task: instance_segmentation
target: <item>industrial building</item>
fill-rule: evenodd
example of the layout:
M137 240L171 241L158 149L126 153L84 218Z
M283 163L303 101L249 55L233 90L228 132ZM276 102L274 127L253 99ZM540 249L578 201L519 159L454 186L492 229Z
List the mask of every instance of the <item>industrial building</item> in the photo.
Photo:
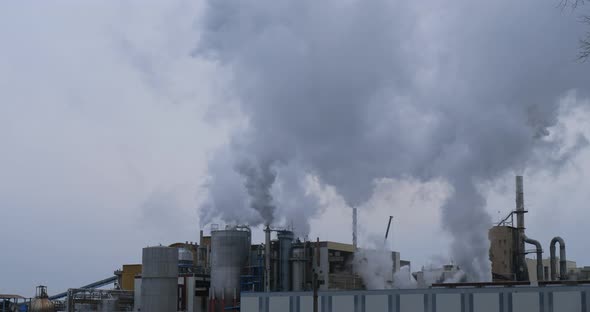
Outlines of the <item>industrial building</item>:
M490 250L490 259L492 263L492 275L494 281L526 281L549 280L568 280L568 262L566 256L566 248L564 240L560 237L553 238L549 244L550 248L550 256L547 267L543 259L543 248L540 242L527 236L525 232L525 220L524 216L528 211L525 210L524 199L524 189L522 176L516 176L516 209L512 212L495 226L489 230ZM535 254L535 265L529 265L530 261L526 259L526 255L530 253ZM534 245L534 250L530 251L525 249L526 244ZM559 257L556 253L556 245L559 244ZM514 218L516 215L516 226L514 226ZM559 267L556 265L559 260ZM569 266L571 269L572 262Z
M347 291L343 292L333 291L321 292L318 298L318 311L327 312L411 312L422 311L429 312L433 311L446 312L543 312L547 311L560 312L588 312L587 300L590 293L590 285L562 286L546 286L542 287L526 285L505 285L470 286L450 285L453 287L442 287L364 291ZM312 294L308 292L291 292L287 293L243 293L241 312L281 312L285 311L298 312L314 311L314 300Z
M356 208L353 213L353 244L317 240L311 241L297 239L291 229L264 227L264 243L252 244L251 228L245 225L211 226L210 236L205 236L202 230L197 242L174 243L168 246L145 247L142 251L142 263L125 264L110 277L81 287L73 288L49 297L46 286L38 286L35 298L27 299L14 295L0 295L0 312L30 311L35 312L132 311L153 312L172 311L195 312L234 311L255 312L344 311L357 312L372 311L403 312L418 311L507 312L511 311L576 312L587 312L590 292L590 267L576 268L576 262L566 259L566 247L563 239L557 236L549 242L549 257L543 258L543 245L526 235L524 190L522 177L516 177L516 209L489 230L492 283L468 283L464 274L455 264L425 268L410 275L410 262L401 260L399 252L358 248L356 240ZM391 276L380 276L385 282L384 290L367 290L366 283L357 270L367 264L376 253L391 264ZM394 276L403 266L407 267L408 277L414 284L413 289L398 289ZM527 244L533 245L533 250L524 249ZM534 260L526 257L530 254L535 255ZM103 288L113 284L112 290Z
M527 258L526 262L529 273L529 280L533 282L536 281L551 281L551 258L545 258L542 260L543 266L543 276L540 278L537 277L536 272L537 261L534 259ZM577 268L577 265L575 261L567 260L566 263L567 272L564 272L563 276L564 275L568 276L568 279L573 279ZM560 266L556 266L556 275L561 277L561 270ZM556 262L559 263L560 261L559 257L557 257Z
M174 307L175 311L218 311L238 309L242 292L271 292L312 291L314 279L320 290L341 290L364 289L362 278L354 272L353 261L354 253L353 245L326 241L303 241L295 239L292 230L265 228L266 243L252 245L250 229L246 226L228 226L223 229L213 226L210 236L203 236L202 230L199 244L174 244L169 247L150 247L144 249L142 265L125 265L120 275L125 289L129 285L128 276L135 271L133 287L135 298L135 310L148 311L163 311ZM398 271L402 263L409 264L409 262L401 260L399 252L390 252L393 266L392 271ZM271 239L271 232L276 232L276 239ZM174 271L173 267L185 269ZM141 266L141 274L136 273Z

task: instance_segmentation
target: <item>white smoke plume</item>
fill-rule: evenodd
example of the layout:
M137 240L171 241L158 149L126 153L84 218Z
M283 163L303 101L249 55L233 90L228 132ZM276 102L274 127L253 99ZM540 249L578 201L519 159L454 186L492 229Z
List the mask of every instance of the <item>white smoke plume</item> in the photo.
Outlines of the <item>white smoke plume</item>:
M402 266L399 271L394 273L394 288L401 289L412 289L417 288L417 283L415 279L412 275L411 269L410 266Z
M353 266L355 272L361 276L366 288L370 290L379 289L389 289L393 288L394 280L394 270L391 251L389 251L382 249L361 249L355 253Z
M271 189L276 179L276 172L272 169L272 164L268 161L260 163L253 163L246 161L242 161L241 163L237 164L236 171L242 175L245 181L244 184L250 199L251 208L258 212L264 221L264 224L269 225L273 223L273 217L275 208L273 202L273 198L271 193Z
M559 119L560 97L570 89L577 89L580 96L588 96L590 72L574 62L576 35L569 30L576 27L575 19L565 20L552 5L534 0L514 1L502 0L484 3L462 0L440 6L436 1L423 2L340 0L312 1L265 0L249 1L210 0L204 14L203 32L193 56L213 60L232 73L233 83L227 88L248 120L247 130L235 136L230 147L215 156L209 169L212 178L210 203L201 210L201 222L217 217L230 221L245 220L257 224L275 221L280 203L273 194L274 184L280 184L281 172L292 166L334 188L352 206L358 206L371 198L375 179L409 177L423 181L442 178L452 186L454 192L442 208L443 227L452 237L451 256L472 281L485 281L491 279L487 233L492 220L485 210L486 201L478 187L516 170L561 165L551 159L554 151L562 149L562 140L550 134ZM319 205L308 204L297 207L307 215L316 214ZM301 193L306 189L304 178L301 185L285 192Z

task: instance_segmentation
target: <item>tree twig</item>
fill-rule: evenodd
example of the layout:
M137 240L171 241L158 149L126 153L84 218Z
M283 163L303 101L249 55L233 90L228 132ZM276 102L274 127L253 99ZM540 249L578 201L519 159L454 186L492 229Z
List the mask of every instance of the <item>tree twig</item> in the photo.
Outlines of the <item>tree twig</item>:
M590 31L588 31L585 38L581 40L580 41L580 48L579 57L578 59L583 62L589 59L590 59ZM582 21L590 26L590 16L584 16Z

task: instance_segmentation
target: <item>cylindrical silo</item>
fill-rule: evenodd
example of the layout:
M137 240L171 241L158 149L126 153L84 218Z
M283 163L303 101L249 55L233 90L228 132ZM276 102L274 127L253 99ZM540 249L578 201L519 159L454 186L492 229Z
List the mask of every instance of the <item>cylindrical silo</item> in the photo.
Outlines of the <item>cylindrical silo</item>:
M307 272L305 272L306 266L305 249L302 244L298 244L293 247L292 252L292 257L291 261L292 267L292 291L303 291L306 283L305 277Z
M246 227L234 227L223 230L211 231L211 287L216 300L219 302L224 298L224 305L228 307L233 305L234 299L239 300L240 282L240 278L243 267L247 265L251 240L251 236L250 229ZM221 303L215 305L216 310L221 310Z
M177 247L148 247L143 249L142 266L141 299L141 312L147 312L176 311L178 298L177 294L178 284L178 260L179 256Z
M293 232L289 231L279 231L277 235L279 242L279 271L280 275L279 286L280 291L289 291L291 286L290 273L290 263L292 243L294 238Z
M192 251L188 248L180 247L179 249L178 247L179 263L179 267L185 269L189 269L193 267L194 265L194 259Z

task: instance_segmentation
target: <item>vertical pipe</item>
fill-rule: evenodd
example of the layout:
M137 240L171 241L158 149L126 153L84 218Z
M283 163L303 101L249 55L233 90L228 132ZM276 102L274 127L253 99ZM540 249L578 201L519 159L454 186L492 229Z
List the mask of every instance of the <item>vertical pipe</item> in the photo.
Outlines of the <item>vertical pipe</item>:
M271 251L270 244L270 239L271 233L269 225L267 225L265 229L265 290L266 292L270 292L270 284L271 266L271 262L270 264L271 259L270 255Z
M389 231L390 229L391 224L393 217L394 216L390 216L389 219L386 232L385 235L385 240L387 240Z
M210 302L209 309L210 307L210 312L215 312L215 292L213 287L211 287L210 290Z
M564 244L560 244L560 279L563 280L567 280L568 278L567 265L566 255L565 242Z
M320 251L319 247L320 243L319 238L318 236L316 243L316 247L315 251L316 255L316 264L319 271L320 263Z
M271 287L272 291L278 291L279 273L280 267L279 262L279 258L278 254L279 252L279 248L277 247L278 243L276 243L272 251L272 281Z
M318 290L319 284L318 279L320 264L319 240L319 236L316 241L315 252L316 263L317 265L315 269L314 269L312 281L313 293L313 312L318 312Z
M537 265L536 264L537 277L537 281L541 281L544 279L543 274L542 252L542 247L540 243L536 240L526 237L525 238L524 242L535 245L536 249Z
M556 257L555 242L555 238L551 241L550 248L550 268L551 274L550 272L551 280L553 281L557 280L557 271L556 273L557 268L556 261L557 263Z
M567 280L567 264L565 244L564 240L560 237L555 237L551 240L550 247L550 258L551 276L551 280L557 280L557 265L555 245L556 243L560 243L560 273L559 275L561 280Z
M357 208L355 207L353 207L352 226L352 232L353 250L356 251L357 249Z
M525 255L525 230L524 215L525 211L524 206L524 197L523 176L516 176L516 210L515 212L517 216L517 247L516 254L517 272L518 280L528 280L528 272L526 264Z
M209 268L211 267L210 254L211 256L211 247L209 244L206 249L206 267Z
M220 304L220 311L225 311L225 286L222 291L222 294Z

